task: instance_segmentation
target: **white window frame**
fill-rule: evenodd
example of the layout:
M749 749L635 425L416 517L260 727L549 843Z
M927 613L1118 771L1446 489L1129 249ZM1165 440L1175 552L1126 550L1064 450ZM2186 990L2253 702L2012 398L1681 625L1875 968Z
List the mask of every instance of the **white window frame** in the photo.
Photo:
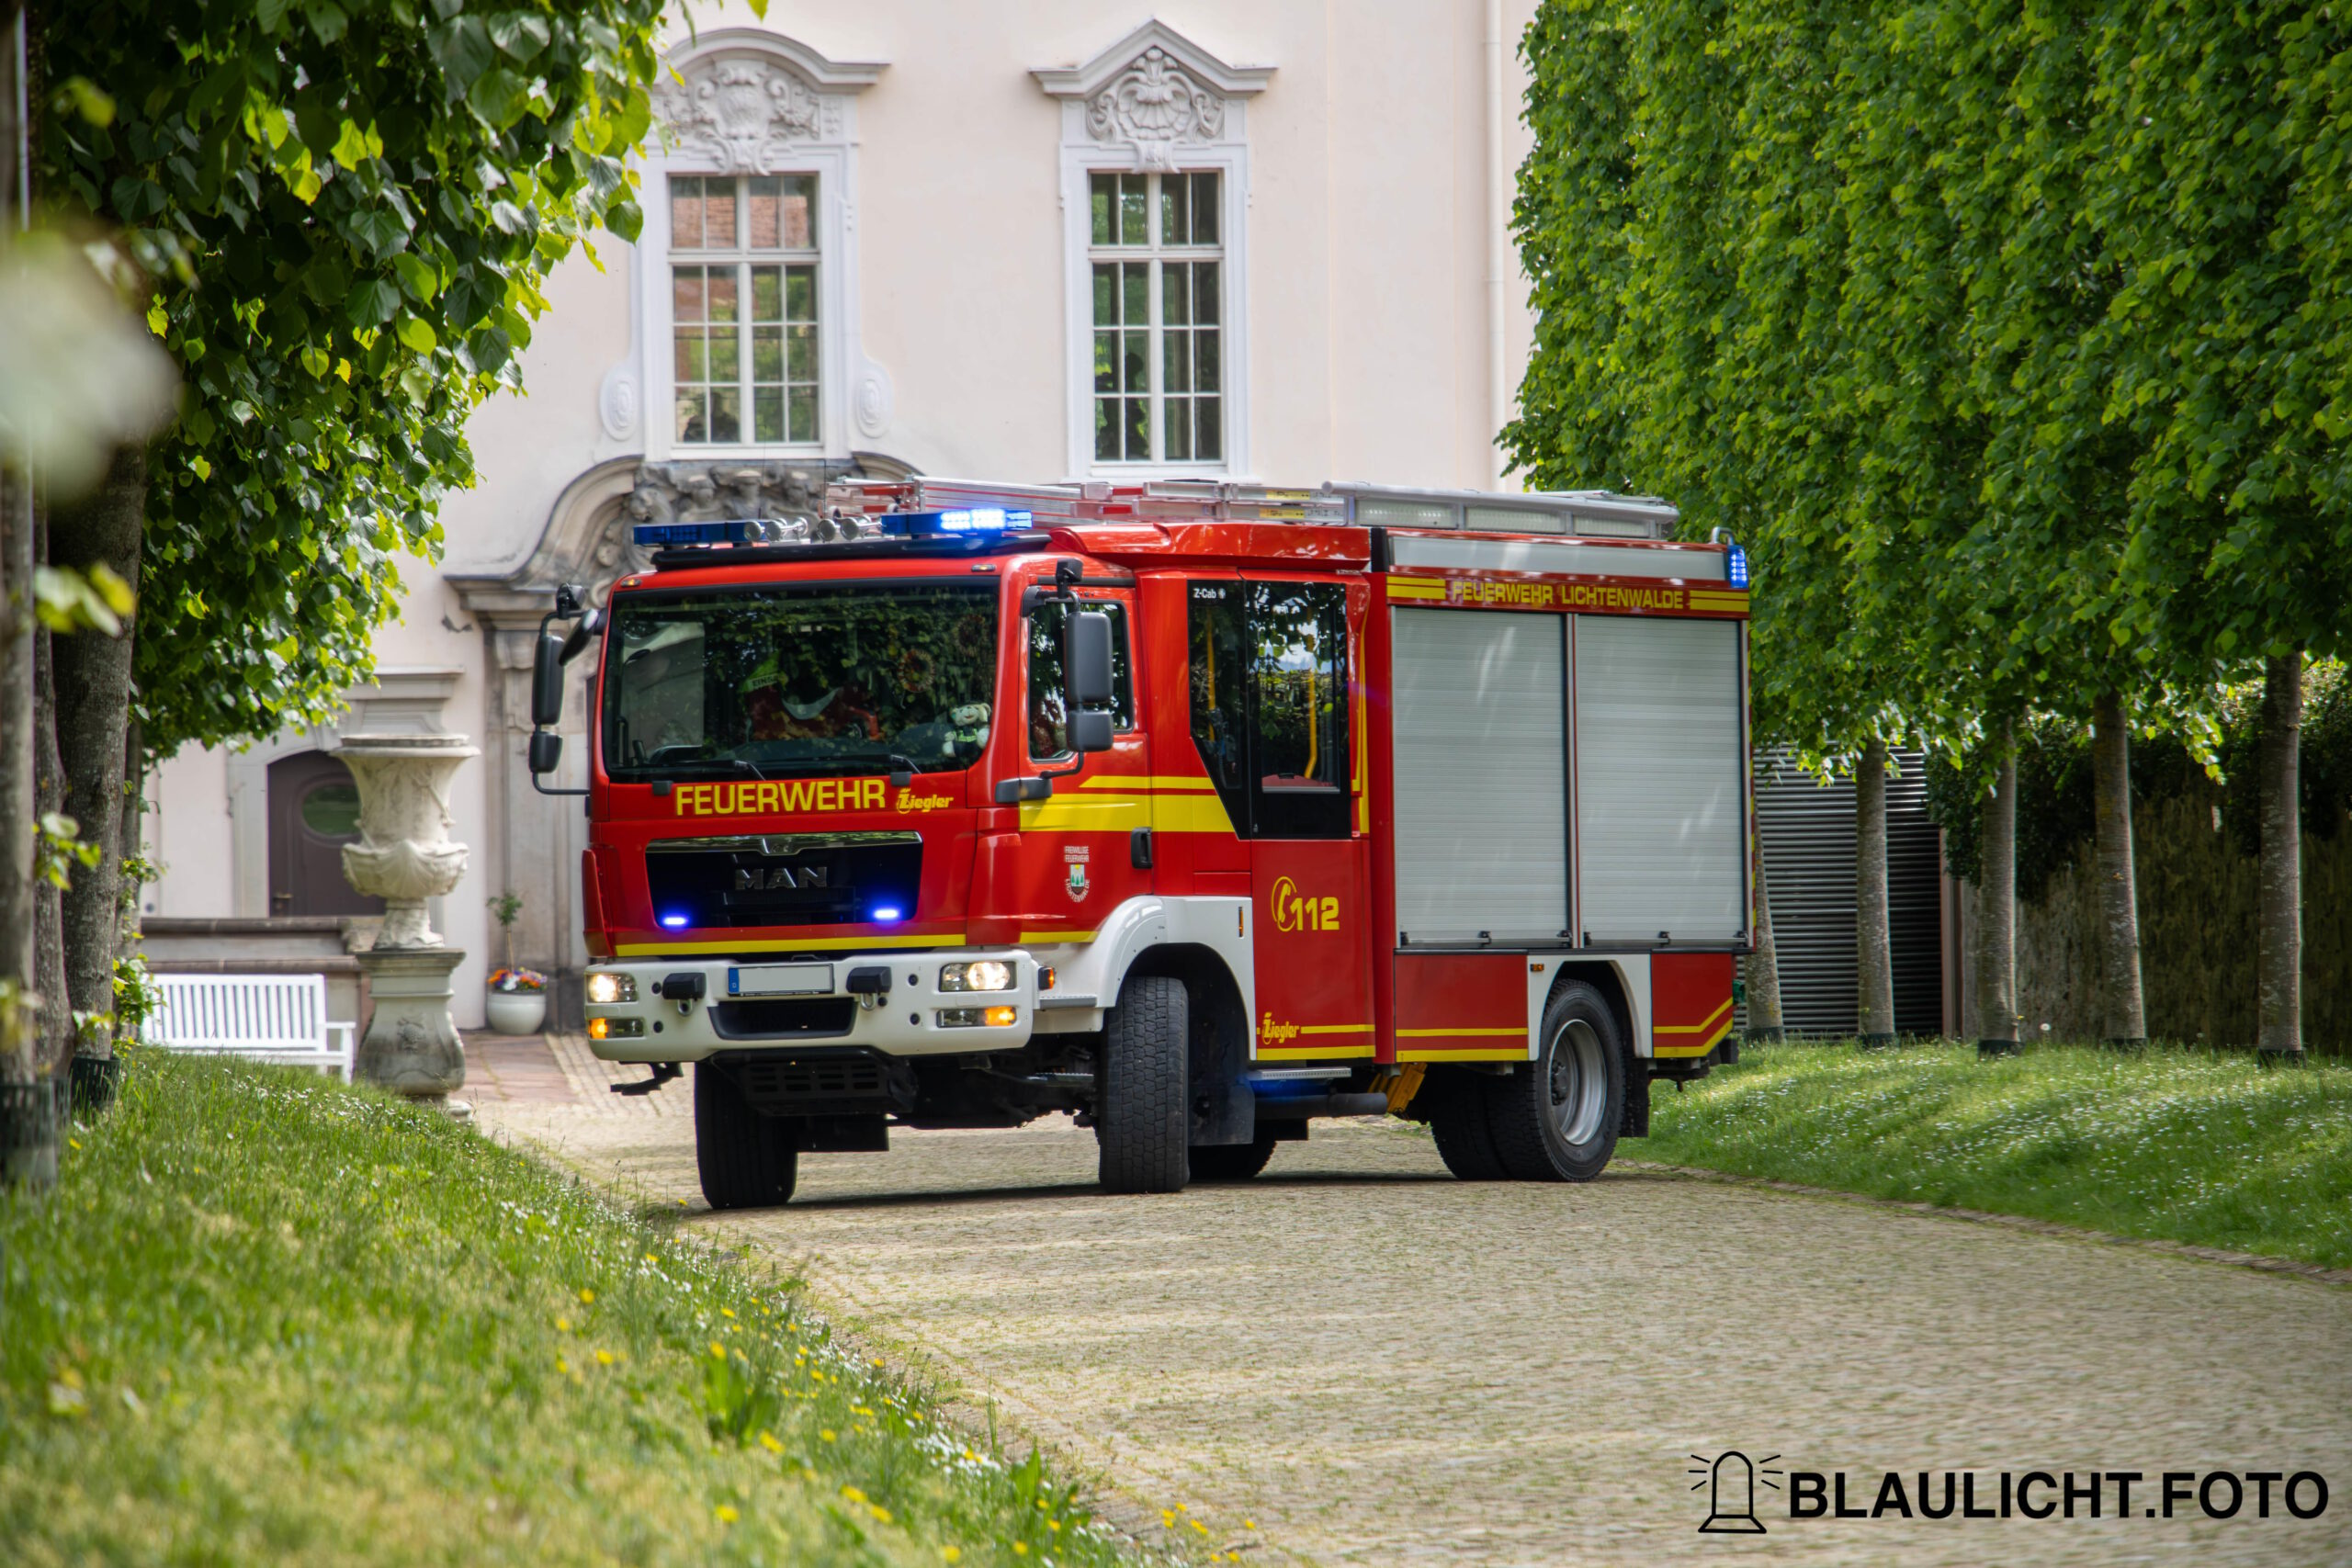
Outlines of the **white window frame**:
M1196 476L1250 478L1248 232L1250 172L1246 124L1248 100L1265 88L1273 68L1230 66L1156 19L1131 32L1080 66L1033 72L1042 89L1061 103L1062 121L1058 152L1063 222L1068 478L1114 480ZM1177 173L1214 172L1220 175L1222 281L1223 458L1216 462L1100 462L1094 456L1094 384L1091 180L1095 174ZM1129 128L1090 118L1091 102L1131 71L1141 67L1154 50L1196 88L1220 100L1215 131L1203 134L1199 122L1168 136L1136 136ZM1152 373L1155 385L1161 372L1155 351Z
M634 253L639 319L644 325L639 348L641 431L647 460L845 458L888 419L888 377L865 358L861 341L856 244L856 95L880 76L881 63L832 62L797 41L753 28L716 30L672 54L656 96L656 127L638 158L644 226ZM673 175L802 175L817 178L816 238L819 354L819 439L812 443L681 444L676 436L669 178ZM681 128L665 121L664 105L682 103L719 71L745 67L785 72L814 96L814 125L777 117L764 127L718 114L716 124ZM752 412L746 404L742 425L750 430Z
M1231 405L1226 384L1230 380L1225 358L1227 300L1229 282L1222 230L1214 244L1172 244L1158 232L1165 203L1155 198L1165 186L1152 184L1218 171L1181 167L1165 171L1096 171L1090 175L1088 276L1089 299L1089 391L1095 408L1089 426L1091 460L1099 472L1193 468L1223 472L1227 469L1225 422ZM1166 265L1212 264L1217 268L1218 321L1211 325L1218 338L1218 388L1211 394L1218 403L1220 456L1214 459L1102 458L1094 445L1102 394L1093 387L1095 337L1104 329L1092 313L1093 267L1103 265L1144 265L1147 269L1147 388L1148 445L1164 448L1167 439L1164 284ZM1091 181L1108 175L1146 181L1147 229L1152 236L1139 246L1095 242L1091 226ZM1195 319L1176 330L1189 332L1198 329L1198 291L1189 312ZM1223 223L1223 182L1219 174L1219 224ZM1202 396L1196 388L1178 396L1196 400Z

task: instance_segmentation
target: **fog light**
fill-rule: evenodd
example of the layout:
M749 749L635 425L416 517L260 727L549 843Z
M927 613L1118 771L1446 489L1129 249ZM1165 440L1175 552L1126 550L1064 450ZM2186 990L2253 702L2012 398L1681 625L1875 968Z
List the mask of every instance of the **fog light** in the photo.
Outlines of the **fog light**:
M638 1038L644 1034L644 1020L636 1018L608 1019L598 1018L588 1021L588 1036L594 1040Z
M976 1008L938 1009L934 1015L938 1028L958 1028L979 1027L982 1023L982 1010Z
M984 960L945 965L941 971L940 990L947 992L1000 991L1012 989L1015 982L1012 965L1003 961Z
M603 1005L635 1002L639 995L634 975L598 972L590 974L586 980L586 995L588 1002Z
M995 1006L984 1010L985 1024L993 1027L1006 1027L1013 1025L1017 1021L1017 1010L1011 1006Z

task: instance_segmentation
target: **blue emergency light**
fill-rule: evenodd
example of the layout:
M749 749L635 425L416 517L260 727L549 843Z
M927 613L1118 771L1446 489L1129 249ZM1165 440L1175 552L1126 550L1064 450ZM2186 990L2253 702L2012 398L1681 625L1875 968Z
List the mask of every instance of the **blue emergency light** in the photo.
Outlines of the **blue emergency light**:
M1747 558L1742 547L1734 542L1728 548L1726 558L1727 587L1746 590L1749 585L1749 570Z
M720 521L636 525L633 536L638 546L651 548L765 543L783 538L783 525L758 519L738 519Z
M1028 529L1034 518L1030 511L990 507L918 511L887 514L878 520L884 533L918 537L948 534L967 535L994 534Z

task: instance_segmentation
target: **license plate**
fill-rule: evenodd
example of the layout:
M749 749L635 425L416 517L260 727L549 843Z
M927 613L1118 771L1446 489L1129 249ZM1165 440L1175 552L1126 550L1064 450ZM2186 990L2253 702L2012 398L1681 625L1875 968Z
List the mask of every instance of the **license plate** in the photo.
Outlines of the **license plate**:
M798 964L729 967L729 994L735 997L831 995L833 989L833 965L827 964Z

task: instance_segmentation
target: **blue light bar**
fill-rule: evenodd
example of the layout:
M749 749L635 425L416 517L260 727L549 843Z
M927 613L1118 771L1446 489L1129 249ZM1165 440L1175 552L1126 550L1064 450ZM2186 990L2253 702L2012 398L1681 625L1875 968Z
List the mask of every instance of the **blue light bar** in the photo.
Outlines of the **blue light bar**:
M740 519L724 521L636 525L633 537L638 546L654 548L719 545L735 545L760 542L765 532L756 520Z
M1728 547L1726 558L1727 586L1734 589L1747 589L1749 585L1749 566L1744 548L1735 543Z
M893 906L882 906L875 908L872 912L872 918L875 923L888 923L899 920L902 917L902 909Z
M949 534L970 535L1024 530L1032 525L1033 514L1030 511L986 507L889 513L877 520L885 534L921 537Z
M682 929L689 925L689 919L685 914L664 914L660 919L661 924L666 929Z

